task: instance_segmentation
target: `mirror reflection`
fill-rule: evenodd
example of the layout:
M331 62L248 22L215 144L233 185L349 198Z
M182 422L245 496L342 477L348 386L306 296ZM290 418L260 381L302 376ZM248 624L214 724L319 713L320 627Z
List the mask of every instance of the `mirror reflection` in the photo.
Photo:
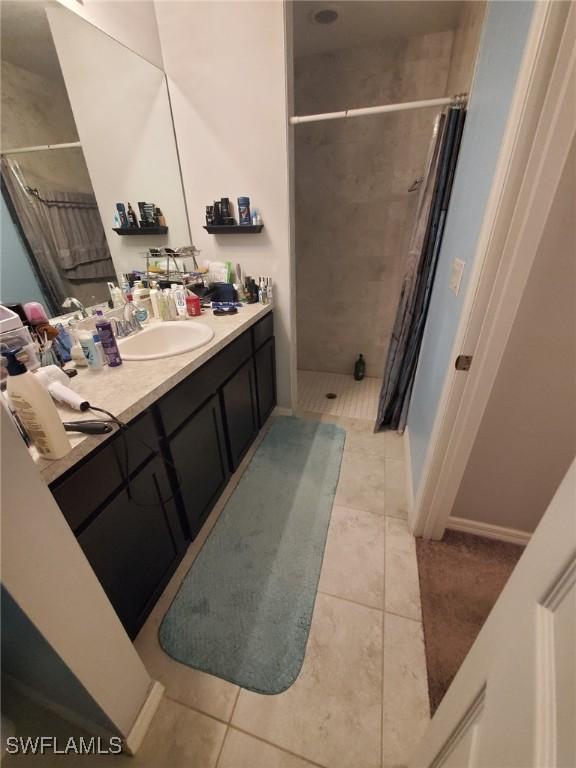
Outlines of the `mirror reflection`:
M70 297L88 307L110 300L108 282L119 282L125 273L144 269L143 255L149 248L180 247L191 244L164 72L68 9L41 2L2 1L1 6L1 55L2 95L1 139L2 215L2 266L0 302L11 305L40 300L50 316L65 314ZM118 230L118 204L134 209L141 219L143 201L160 211L162 227L128 233Z

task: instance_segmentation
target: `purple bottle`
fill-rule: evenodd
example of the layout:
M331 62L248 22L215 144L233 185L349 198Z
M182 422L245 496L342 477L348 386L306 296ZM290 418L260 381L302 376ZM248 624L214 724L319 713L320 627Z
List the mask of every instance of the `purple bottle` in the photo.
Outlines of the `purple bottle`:
M103 319L96 321L95 326L101 341L103 350L109 367L115 367L121 365L122 361L110 321Z

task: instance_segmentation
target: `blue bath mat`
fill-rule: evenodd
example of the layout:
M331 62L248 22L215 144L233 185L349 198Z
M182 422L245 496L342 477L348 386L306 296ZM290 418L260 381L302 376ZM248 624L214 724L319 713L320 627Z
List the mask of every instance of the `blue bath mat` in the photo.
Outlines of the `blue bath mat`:
M259 447L182 584L160 627L159 636L161 647L177 661L219 677L258 693L275 694L286 690L296 679L303 663L345 439L345 431L333 424L308 421L293 417L277 417Z

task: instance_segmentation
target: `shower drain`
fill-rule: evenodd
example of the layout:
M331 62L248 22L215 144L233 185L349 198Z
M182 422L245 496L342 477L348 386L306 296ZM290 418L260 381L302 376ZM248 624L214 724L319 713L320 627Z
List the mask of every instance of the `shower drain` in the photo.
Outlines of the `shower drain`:
M335 399L337 398L337 394L332 392L330 392L325 395L327 399Z

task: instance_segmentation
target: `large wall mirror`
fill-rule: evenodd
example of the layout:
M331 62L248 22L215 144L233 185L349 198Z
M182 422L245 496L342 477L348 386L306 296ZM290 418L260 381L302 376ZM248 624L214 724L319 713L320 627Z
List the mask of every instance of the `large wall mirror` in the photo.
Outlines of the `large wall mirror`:
M65 297L75 297L87 307L109 299L107 281L117 281L123 273L142 268L147 248L180 247L191 243L165 74L162 70L69 9L42 1L3 0L1 7L1 54L2 252L0 300L7 304L41 301L52 315L62 314ZM140 230L137 235L116 234L116 203L131 204L139 217L138 202L154 203L161 211L168 231L159 235Z

